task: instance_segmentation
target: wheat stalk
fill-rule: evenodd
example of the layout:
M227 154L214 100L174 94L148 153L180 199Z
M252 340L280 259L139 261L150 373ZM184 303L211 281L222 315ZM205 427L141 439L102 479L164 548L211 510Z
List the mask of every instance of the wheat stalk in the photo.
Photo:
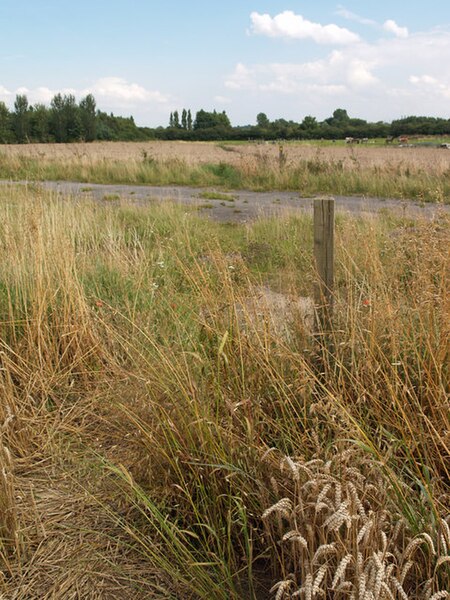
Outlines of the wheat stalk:
M262 518L265 519L272 514L276 513L280 514L289 519L292 509L292 501L287 498L283 498L273 505L264 511Z

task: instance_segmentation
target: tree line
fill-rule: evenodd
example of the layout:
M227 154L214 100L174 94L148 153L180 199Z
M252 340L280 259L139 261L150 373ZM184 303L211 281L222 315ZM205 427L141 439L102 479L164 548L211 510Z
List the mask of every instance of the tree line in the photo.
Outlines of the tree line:
M233 140L326 139L331 140L350 138L358 140L374 138L391 138L406 136L450 135L450 119L420 116L410 116L387 123L382 121L372 122L357 118L351 118L345 109L337 108L327 120L319 121L313 116L307 115L299 122L280 118L272 121L262 112L256 116L256 123L244 126L233 126L226 112L198 110L193 118L191 109L176 110L170 113L168 126L153 128L137 126L132 116L128 117L115 116L97 109L95 98L90 93L78 103L72 94L56 94L52 99L49 107L41 103L31 105L25 94L18 94L15 99L13 111L9 109L4 102L0 102L0 143L57 142L69 142L102 140L119 141L141 141L155 139L178 140Z
M133 117L121 117L98 110L94 96L89 94L78 103L72 94L56 94L52 99L49 107L41 103L31 105L24 93L16 96L13 111L9 110L4 102L0 102L0 143L24 143L35 142L39 143L58 142L56 143L102 140L122 141L135 140L144 140L154 137L150 129L136 126Z
M178 111L171 113L168 127L159 127L154 130L155 137L162 139L201 140L282 140L298 139L302 140L317 139L333 140L351 138L358 141L379 138L393 139L402 136L417 136L450 135L450 119L421 116L410 116L395 120L390 123L381 121L371 122L358 118L351 118L345 109L337 108L330 117L320 121L310 115L305 116L301 122L281 118L270 121L266 114L261 112L256 117L256 125L232 126L225 112L208 112L201 110L197 113L192 127L186 127L183 120L178 117ZM182 115L191 113L183 109Z

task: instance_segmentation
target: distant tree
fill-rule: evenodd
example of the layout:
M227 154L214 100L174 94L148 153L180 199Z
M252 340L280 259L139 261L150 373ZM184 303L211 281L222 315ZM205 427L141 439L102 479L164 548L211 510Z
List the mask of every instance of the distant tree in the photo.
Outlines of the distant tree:
M64 101L62 95L58 92L51 101L51 109L50 130L56 142L65 142L67 139L67 132L65 119L64 106Z
M97 139L101 140L122 141L142 141L153 137L153 132L149 135L149 130L145 128L139 128L135 123L133 117L121 117L106 113L101 111L97 111Z
M231 126L229 119L225 111L218 113L214 110L213 112L207 112L202 109L196 113L195 121L193 126L194 130L221 127L226 128L230 128Z
M343 127L349 124L350 118L346 110L339 108L333 112L333 116L325 120L325 122L332 126Z
M305 129L315 129L318 127L318 123L316 118L312 116L308 115L306 116L305 116L301 124L301 126Z
M31 136L33 140L42 143L49 142L50 112L48 108L43 104L37 104L32 107L32 112L30 113L31 129Z
M187 113L186 109L183 108L181 119L181 127L186 130L187 128Z
M193 126L194 130L201 128L205 128L210 127L212 126L211 122L209 118L209 113L208 113L202 109L200 109L196 114L195 120Z
M224 127L229 128L231 127L231 123L225 111L224 109L221 113L217 113L214 110L214 114L216 114L216 120L220 125Z
M297 137L298 133L299 126L292 120L288 121L284 119L278 119L273 121L271 126L274 132L276 138L285 139L291 139Z
M90 142L96 139L97 118L96 117L96 102L93 94L89 94L79 102L79 114L81 129L81 135L86 142Z
M256 118L257 126L265 129L269 127L270 126L270 122L266 114L262 112L259 112Z
M424 116L410 116L392 121L390 128L391 130L391 135L397 136L402 135L428 135L445 134L449 133L449 121L441 118L428 117Z
M80 112L74 95L70 94L63 97L63 107L66 130L66 141L71 142L80 140L81 134L81 125Z
M333 112L333 119L334 123L338 124L339 123L347 123L350 119L348 114L346 110L344 109L339 109L341 108L337 109Z
M180 127L179 116L178 110L175 110L173 114L173 127L178 128Z
M4 102L0 102L0 143L4 144L13 141L13 134L11 128L11 116L8 108Z
M173 113L171 111L169 121L169 127L173 127L174 125Z
M355 118L350 118L348 121L349 125L356 127L363 127L367 125L367 121L363 119Z
M72 94L62 96L59 92L53 98L51 102L51 107L50 130L57 142L70 142L79 140L81 136L81 131L82 127L79 108L73 95Z
M320 126L315 117L308 115L304 117L304 118L300 126L301 133L300 134L302 138L311 139L317 136L320 128Z
M191 111L192 110L188 109L187 116L187 128L190 132L192 130L193 126L192 116Z
M28 141L29 131L29 107L28 100L26 95L17 95L14 104L14 113L13 117L14 127L14 131L18 142L23 143Z

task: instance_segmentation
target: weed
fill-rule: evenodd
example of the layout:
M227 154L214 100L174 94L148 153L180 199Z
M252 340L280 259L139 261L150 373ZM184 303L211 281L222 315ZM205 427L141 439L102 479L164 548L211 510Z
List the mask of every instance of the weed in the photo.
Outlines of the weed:
M222 200L230 202L234 202L236 198L235 197L228 194L215 191L204 191L199 194L198 197L204 199L218 200Z

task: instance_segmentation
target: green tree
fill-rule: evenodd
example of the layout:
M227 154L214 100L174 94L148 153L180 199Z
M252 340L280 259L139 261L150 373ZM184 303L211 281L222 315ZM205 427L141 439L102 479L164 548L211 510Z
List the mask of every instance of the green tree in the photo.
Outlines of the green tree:
M299 134L301 138L308 139L313 139L320 136L320 126L316 118L310 115L306 115L300 125Z
M57 142L68 142L80 140L82 126L81 124L79 108L76 103L75 97L71 94L63 96L59 93L54 96L51 102L51 117L50 121L51 125L50 129L54 137Z
M262 112L259 112L256 118L257 126L261 128L266 129L270 126L270 122L266 114Z
M305 116L301 124L301 126L305 129L315 129L318 127L318 123L316 118L312 116L308 115L306 116Z
M51 101L51 110L50 129L56 142L65 142L67 139L67 132L65 119L64 106L64 101L62 95L58 92Z
M180 127L179 116L178 110L175 110L173 114L173 127L178 128Z
M192 116L191 111L192 110L188 109L187 118L187 128L190 132L192 130L193 126Z
M0 102L0 142L2 144L11 142L13 140L13 136L11 128L11 117L10 112L8 108L4 102Z
M86 142L90 142L96 139L97 128L96 107L96 102L93 94L89 94L79 102L79 114L81 126L81 135Z
M229 119L225 112L218 113L214 110L213 112L207 112L202 109L196 113L196 118L193 126L194 130L221 127L226 128L230 128L231 126Z
M181 119L181 124L182 128L186 130L187 128L187 113L186 109L183 109Z
M50 110L43 104L37 104L32 107L31 118L31 136L33 140L42 143L49 142Z
M14 104L14 117L13 119L16 138L19 143L23 143L28 141L29 131L29 107L28 100L26 95L17 95Z
M339 108L333 112L333 116L325 120L330 125L334 126L341 127L348 125L350 118L346 110Z
M71 142L80 140L81 134L81 124L79 108L76 102L75 96L71 94L63 96L63 107L66 130L66 141Z

